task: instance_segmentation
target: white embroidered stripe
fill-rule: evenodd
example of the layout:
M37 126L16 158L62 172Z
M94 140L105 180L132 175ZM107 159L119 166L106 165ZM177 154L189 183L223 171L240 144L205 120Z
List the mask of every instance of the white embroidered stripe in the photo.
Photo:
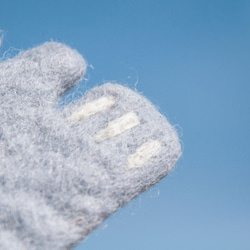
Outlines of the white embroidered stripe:
M135 113L131 112L130 112L121 117L110 122L108 126L104 129L99 131L95 136L95 140L98 141L102 141L116 136L136 126L140 124L140 123L139 119Z
M111 97L101 97L101 98L86 104L85 105L81 107L70 116L72 117L69 117L68 121L72 122L76 122L86 118L97 113L105 110L112 106L115 102L113 98Z
M136 150L134 154L131 154L128 158L127 165L127 169L132 169L140 167L144 164L151 158L159 153L161 148L161 145L159 141L153 140L155 141L150 141L143 144L139 147Z

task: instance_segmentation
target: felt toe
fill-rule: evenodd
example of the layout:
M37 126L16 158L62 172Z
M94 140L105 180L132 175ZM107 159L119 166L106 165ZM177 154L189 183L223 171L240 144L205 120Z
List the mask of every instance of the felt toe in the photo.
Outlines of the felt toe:
M81 55L76 51L63 44L55 42L47 42L42 45L21 53L17 56L15 58L9 59L0 64L0 72L4 72L4 76L0 73L1 78L8 82L8 86L14 86L17 88L25 89L27 91L32 91L37 90L46 92L57 97L61 95L66 91L70 89L78 83L86 72L87 64Z

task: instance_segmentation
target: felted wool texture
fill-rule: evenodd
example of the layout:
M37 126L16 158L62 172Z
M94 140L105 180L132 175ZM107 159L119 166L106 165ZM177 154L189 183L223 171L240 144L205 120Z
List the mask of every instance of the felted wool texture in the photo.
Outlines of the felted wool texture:
M11 59L6 60L0 64L0 245L0 249L71 249L81 241L105 219L129 201L159 181L171 171L181 154L181 149L178 136L174 129L168 122L147 99L135 91L121 85L112 83L104 84L89 91L79 100L64 107L58 105L61 95L74 86L81 80L86 70L87 64L79 53L63 44L53 42L49 42L35 48L22 53ZM100 140L96 140L96 135L114 121L129 113L138 117L139 124L111 138ZM82 107L103 97L112 98L114 104L104 110L80 120L73 122L69 118ZM148 145L147 142L158 142L154 145L160 145L160 149L149 159L137 149L142 145ZM127 166L129 157L139 151L139 162L145 158L145 162L138 167L130 169Z

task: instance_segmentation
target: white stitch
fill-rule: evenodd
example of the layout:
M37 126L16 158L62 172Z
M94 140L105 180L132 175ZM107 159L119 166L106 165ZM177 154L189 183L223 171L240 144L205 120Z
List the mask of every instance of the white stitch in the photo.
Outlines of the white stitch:
M97 113L105 110L112 106L115 103L113 98L111 97L101 97L101 98L86 104L85 105L81 107L71 115L72 116L68 118L68 121L72 122L76 122L86 118Z
M159 141L153 140L155 141L150 141L143 144L137 148L134 154L129 155L127 162L127 169L132 169L140 167L144 164L151 158L159 153L161 148L161 144Z
M95 136L95 140L98 141L100 141L108 139L116 136L136 126L140 124L140 123L139 119L135 113L131 112L130 112L119 118L110 122L108 126L104 129L99 131Z

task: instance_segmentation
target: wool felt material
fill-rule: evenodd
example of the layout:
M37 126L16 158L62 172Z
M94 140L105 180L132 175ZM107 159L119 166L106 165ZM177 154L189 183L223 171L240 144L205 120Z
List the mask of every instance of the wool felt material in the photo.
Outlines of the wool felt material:
M181 154L181 148L177 134L174 129L147 99L135 91L121 85L108 83L88 91L81 99L63 107L58 104L61 96L79 82L85 73L88 64L79 53L63 44L52 42L48 42L40 46L21 53L16 57L3 61L0 66L0 249L72 249L105 219L129 201L159 181L171 171Z

